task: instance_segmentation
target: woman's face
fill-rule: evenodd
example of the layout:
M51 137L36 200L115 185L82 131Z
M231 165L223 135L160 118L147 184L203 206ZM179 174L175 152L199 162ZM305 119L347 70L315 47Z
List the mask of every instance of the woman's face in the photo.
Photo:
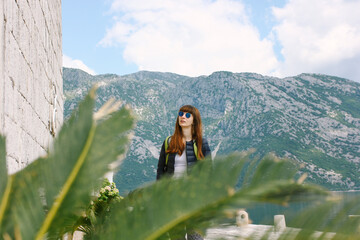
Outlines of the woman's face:
M180 111L179 114L179 125L182 127L191 127L193 123L193 115L191 113L185 112Z

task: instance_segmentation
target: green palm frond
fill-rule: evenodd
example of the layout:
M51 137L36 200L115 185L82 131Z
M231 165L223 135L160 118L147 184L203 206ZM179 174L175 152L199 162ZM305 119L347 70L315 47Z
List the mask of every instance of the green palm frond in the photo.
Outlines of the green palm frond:
M246 186L246 184L250 184L253 186L266 183L268 181L273 181L274 179L279 180L285 179L286 180L292 179L295 175L298 169L295 162L290 159L280 159L276 157L276 156L272 154L268 154L258 163L258 165L256 161L250 161L251 163L249 169L247 169L247 174L252 173L251 177L247 176L250 182L244 182L242 186ZM277 164L272 163L276 160Z
M280 239L313 239L314 233L320 239L339 239L358 239L360 234L360 210L359 197L355 196L343 198L342 193L331 193L328 198L323 201L318 201L313 205L296 216L289 224L293 228L286 231L282 234Z
M97 114L97 120L93 116L93 111L95 100L95 89L92 89L88 95L80 105L78 109L64 125L58 135L48 155L37 160L21 171L11 177L15 179L10 193L11 204L4 210L10 213L5 220L12 220L13 225L5 230L1 229L1 233L14 238L16 232L20 231L23 239L31 239L58 238L67 232L73 230L73 226L84 211L91 198L92 193L101 183L101 179L105 173L109 171L109 164L117 161L117 157L125 152L128 141L128 134L132 127L134 121L128 109L124 108L112 113L112 108L107 108L104 113Z
M5 138L2 136L0 136L0 199L2 199L3 198L7 183L7 174L6 155Z
M3 228L3 220L6 213L7 206L9 202L10 193L12 182L12 178L8 178L6 160L6 153L5 138L2 136L0 136L0 201L1 199L0 206L0 229Z
M179 179L164 179L132 193L113 208L112 223L104 230L103 235L105 239L151 239L166 238L167 233L173 234L181 232L185 228L203 230L220 217L235 211L239 206L267 199L273 199L284 198L282 201L291 201L291 198L285 198L291 195L309 194L321 192L320 188L299 184L289 178L288 169L283 162L275 158L271 161L267 160L265 167L259 167L255 173L254 178L265 171L270 177L266 177L266 185L258 183L236 191L235 187L246 163L246 156L233 155L222 159L215 159L214 164L210 161L204 161L194 166L190 175ZM276 173L281 174L287 174L285 179L278 180ZM293 189L281 192L289 188Z

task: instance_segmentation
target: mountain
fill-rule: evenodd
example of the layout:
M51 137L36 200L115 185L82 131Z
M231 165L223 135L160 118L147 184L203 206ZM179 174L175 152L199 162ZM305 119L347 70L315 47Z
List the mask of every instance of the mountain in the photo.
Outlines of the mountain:
M157 164L160 149L165 137L172 134L178 110L184 104L194 105L200 110L204 128L204 135L208 140L214 156L256 148L255 156L260 157L267 153L272 152L281 157L288 157L303 165L301 172L308 172L307 181L316 183L334 190L360 189L359 167L360 159L360 84L343 78L317 74L302 74L294 77L280 78L264 76L252 73L215 72L209 76L189 77L175 74L143 71L123 76L111 74L92 76L80 70L64 68L63 73L64 94L66 98L64 109L67 117L94 82L99 84L97 107L112 97L121 100L132 107L137 119L137 124L134 137L126 159L114 179L120 189L124 192L131 190L145 183L155 180Z

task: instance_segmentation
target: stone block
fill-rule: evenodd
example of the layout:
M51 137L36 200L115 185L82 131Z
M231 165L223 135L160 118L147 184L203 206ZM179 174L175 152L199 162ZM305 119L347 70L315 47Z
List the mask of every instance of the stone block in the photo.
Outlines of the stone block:
M43 84L43 90L44 88L43 95L44 97L49 104L51 103L52 90L52 86L50 77L47 74L43 80L42 78Z
M10 156L7 157L7 166L8 174L10 174L14 173L19 170L20 170L19 162L18 159L17 159L10 155Z
M35 141L40 145L38 146L42 146L41 141L42 143L42 135L40 133L44 131L42 122L41 121L36 112L35 111L32 117L32 121L33 127L34 130L30 131L30 133L33 137ZM35 132L35 134L32 133Z
M50 1L42 0L43 6L43 13L46 20L46 24L48 29L50 29L51 15L50 16L51 9L49 7L49 2Z
M24 130L26 131L28 135L30 135L33 139L33 141L36 141L36 137L38 134L37 125L37 121L35 117L36 114L30 103L31 102L27 102L27 110L25 111L26 113L26 118L25 122L29 123L28 124Z
M26 166L28 162L28 154L29 148L30 150L32 146L31 145L29 142L28 136L26 132L23 128L20 128L20 133L19 131L20 136L19 143L19 150L18 154L21 156L20 161L20 167L22 168Z
M50 132L48 126L43 125L42 139L41 146L43 146L44 149L48 149L50 145L49 143L51 142L52 138L50 134Z
M275 215L274 218L274 230L275 232L284 231L286 229L286 225L285 216L283 215Z
M35 14L39 14L36 12L36 3L37 5L39 1L37 0L29 0L27 1L28 3L29 9L32 16L34 17L37 15Z
M30 70L28 65L27 63L21 54L18 57L17 65L18 71L17 70L18 74L16 81L18 83L18 87L17 88L21 94L28 98L30 95L29 87L30 83L31 74L29 74Z
M29 131L30 135L33 136L34 140L40 145L41 145L40 143L41 141L39 131L41 131L41 121L39 117L38 116L36 111L33 111L31 117L32 126L30 130Z
M12 13L12 24L13 24L10 31L14 36L17 40L20 36L20 31L21 31L20 27L20 23L22 20L22 19L21 15L20 10L17 3L15 1L12 6L13 6Z
M16 81L15 86L18 87L18 83L17 81L19 73L16 68L16 63L19 61L20 57L20 51L13 35L11 34L6 34L5 38L6 38L5 54L4 59L6 63L4 71L5 69L6 74Z
M40 149L42 149L39 143L35 141L35 139L30 135L26 132L23 133L25 133L24 138L24 145L25 143L27 147L23 149L25 149L24 155L25 155L23 162L23 163L25 166L29 164L38 158L40 155L39 156Z
M26 83L27 85L27 90L26 97L31 106L34 110L35 112L34 93L34 87L35 77L33 73L32 74L31 80L30 77ZM28 75L30 75L30 70L27 68L25 72Z
M8 169L9 172L13 172L17 170L19 167L19 152L20 152L19 148L20 148L19 144L20 138L20 127L11 119L6 115L5 114L4 123L4 134L6 138L6 141L7 155L12 157L17 162L15 163L13 162L9 163L10 169Z
M36 71L37 70L35 70L37 66L36 61L36 57L37 59L36 55L38 55L38 53L36 47L37 46L31 46L30 51L30 56L31 56L29 60L29 63L32 74Z
M14 90L14 94L16 98L16 105L14 106L14 110L16 113L16 118L14 118L14 121L20 126L18 127L23 127L25 124L24 120L25 121L24 117L25 113L25 101L23 97L20 92L16 90L15 92Z
M29 163L31 163L37 159L38 159L40 155L39 153L39 149L41 149L40 145L36 142L35 143L34 139L31 139L31 140L33 143L33 147L30 149L29 154Z
M44 40L43 37L43 30L45 29L44 24L45 21L44 16L41 9L40 3L39 1L35 1L34 6L31 10L32 10L35 23L35 26L34 26L39 34L40 39L37 39L37 41L38 41L43 45Z
M42 93L39 97L40 97L40 102L45 103L46 103L46 105L42 105L44 106L40 108L40 112L39 113L41 121L43 122L45 126L48 126L49 116L49 108L47 100L44 97Z
M16 103L16 96L14 92L14 83L13 79L12 79L7 76L8 77L4 77L4 99L3 97L4 105L4 114L8 115L11 119L15 119L16 115L15 114L15 108L14 104Z
M26 109L25 108L25 100L24 98L19 91L16 90L14 93L16 96L16 105L17 103L15 110L17 115L15 119L14 120L20 128L22 128L26 125L25 121L26 119L24 118Z
M32 15L28 1L18 1L18 6L20 13L20 14L22 18L24 23L28 26L32 17Z
M6 28L7 33L13 30L14 22L14 16L13 18L14 10L15 10L13 6L15 4L17 4L13 2L15 1L5 0L3 3L4 14L4 18L6 22Z
M23 124L24 122L23 128L27 133L34 137L35 135L33 134L31 134L33 125L32 119L33 121L32 115L34 111L31 106L29 101L27 100L29 99L24 99L24 106L23 104L24 109ZM36 134L36 132L34 133Z
M28 27L25 23L23 19L22 18L19 25L20 29L20 35L16 40L19 46L19 48L24 58L28 65L30 63L31 53L31 39L29 38L30 32L30 31Z
M40 83L39 85L39 80L40 79L36 78L33 83L34 84L33 93L33 101L32 103L36 113L40 121L41 117L40 112L42 108L41 99L41 93L39 91L40 87L39 89Z
M50 135L49 131L48 124L47 122L40 122L41 128L39 128L43 131L41 131L40 140L40 145L45 149L49 148L48 147L48 139Z

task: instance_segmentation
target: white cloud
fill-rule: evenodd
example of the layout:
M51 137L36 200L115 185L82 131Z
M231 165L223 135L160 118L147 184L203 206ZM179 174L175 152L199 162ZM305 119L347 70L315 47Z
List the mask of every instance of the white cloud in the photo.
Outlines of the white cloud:
M263 74L270 74L278 68L278 62L273 51L273 43L267 39L261 39L257 29L249 22L244 6L241 2L233 0L184 0L180 1L174 0L114 0L111 9L115 23L100 42L101 46L113 46L119 45L124 47L123 57L126 61L134 63L142 70L162 71L173 72L193 76L208 74L220 70L225 70L235 72L255 72Z
M92 75L96 75L95 71L91 69L82 62L82 61L77 59L73 59L65 55L63 55L63 67L72 68L80 69Z
M345 77L349 78L353 80L360 81L360 16L359 12L360 6L360 0L291 0L282 8L273 8L273 12L279 24L273 28L274 32L282 47L282 54L285 60L279 70L280 75L293 75L305 72L315 72Z

